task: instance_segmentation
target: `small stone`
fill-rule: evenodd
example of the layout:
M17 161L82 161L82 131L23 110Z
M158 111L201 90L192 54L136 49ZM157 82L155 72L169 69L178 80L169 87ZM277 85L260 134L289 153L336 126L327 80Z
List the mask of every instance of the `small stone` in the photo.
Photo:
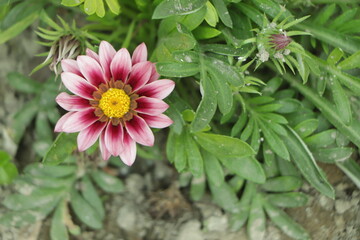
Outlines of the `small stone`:
M338 214L342 214L351 208L352 205L351 202L343 200L337 200L335 203L335 207L336 211Z
M207 219L204 224L206 225L207 230L212 231L218 231L223 232L227 230L228 224L228 220L226 216L224 215L220 216L212 216Z
M323 195L321 195L319 199L319 203L322 208L328 211L331 211L333 209L334 205L334 201L331 199Z
M191 221L184 223L179 232L179 234L176 240L203 240L205 239L200 228L200 222L196 220L191 220Z

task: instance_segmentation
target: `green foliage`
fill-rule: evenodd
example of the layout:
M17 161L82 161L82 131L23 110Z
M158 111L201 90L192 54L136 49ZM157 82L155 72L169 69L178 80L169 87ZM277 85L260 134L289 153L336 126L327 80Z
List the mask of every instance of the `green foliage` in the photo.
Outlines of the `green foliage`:
M3 151L0 151L0 185L3 185L11 183L14 178L18 175L18 171L15 165L11 162L10 163L11 157L8 153L7 153Z
M68 7L73 7L77 6L82 5L84 12L89 15L95 14L100 17L104 17L106 12L105 11L104 1L102 0L61 0L61 4ZM120 14L120 6L118 0L105 0L106 3L112 13L117 15Z

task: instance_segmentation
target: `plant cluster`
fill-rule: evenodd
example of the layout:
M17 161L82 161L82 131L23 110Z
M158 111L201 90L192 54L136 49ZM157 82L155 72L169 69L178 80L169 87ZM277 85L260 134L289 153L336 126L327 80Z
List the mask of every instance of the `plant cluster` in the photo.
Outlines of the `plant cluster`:
M338 1L226 0L134 0L66 0L38 1L0 0L0 45L12 39L30 26L46 49L44 62L34 69L31 78L16 72L8 74L8 85L31 99L13 117L9 135L18 146L26 133L30 132L34 138L32 148L36 155L33 163L18 171L7 152L0 152L0 184L8 184L13 180L16 192L4 198L3 205L10 210L0 218L0 224L8 226L21 226L51 216L51 239L69 239L69 233L76 235L86 228L101 229L106 212L100 192L121 193L124 189L121 178L106 172L106 165L128 169L137 156L143 158L168 160L179 173L179 181L182 188L188 188L193 201L200 200L207 193L228 214L232 230L236 231L245 225L249 239L264 239L267 219L271 221L292 239L311 239L307 231L284 212L284 208L304 206L309 197L300 190L305 181L323 195L335 199L335 191L317 162L337 165L360 189L360 167L357 161L360 144L360 26L359 2L350 0L343 3ZM47 81L35 79L36 71L48 65L53 72ZM168 130L154 131L156 136L163 135L167 142L154 141L152 129L170 126ZM60 118L64 111L56 107L56 102L68 112Z

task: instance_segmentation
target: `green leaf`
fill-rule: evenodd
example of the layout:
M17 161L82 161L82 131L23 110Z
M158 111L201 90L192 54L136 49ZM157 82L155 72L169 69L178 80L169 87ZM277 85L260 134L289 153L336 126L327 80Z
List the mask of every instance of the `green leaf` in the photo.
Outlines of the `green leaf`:
M65 201L62 201L57 207L53 216L51 220L50 234L51 240L67 240L70 238L69 237L65 224Z
M39 188L34 188L28 195L18 194L7 195L3 203L7 208L17 211L22 211L35 208L40 207L47 204L56 204L60 197L63 193L64 192L64 188L53 189Z
M358 51L356 52L347 58L343 60L343 61L339 63L337 67L343 70L346 70L358 68L360 67L360 51Z
M360 167L354 160L350 159L347 160L342 162L337 162L336 165L351 179L358 188L360 188Z
M11 124L11 128L12 132L10 134L16 143L19 143L25 131L27 126L30 124L37 112L39 108L39 105L38 98L34 98L34 99L28 102L13 116L13 120Z
M201 49L206 52L211 52L223 55L230 56L242 56L246 54L246 50L243 48L236 48L229 45L221 44L203 44L205 45L201 45Z
M248 118L246 113L242 113L236 122L231 130L231 137L237 136L243 128L244 127L246 123Z
M200 201L203 196L205 192L206 187L206 183L204 175L197 177L193 177L191 182L190 191L190 195L192 200L195 201Z
M263 239L265 235L266 225L266 219L262 204L263 200L261 195L260 194L256 194L252 200L250 209L249 218L247 225L247 232L250 240L256 240Z
M265 184L262 185L261 188L267 191L274 192L283 192L295 190L301 187L302 185L302 179L294 176L279 176L281 177L276 177L268 179Z
M202 157L200 152L198 146L188 131L187 130L185 141L181 144L185 144L185 147L187 155L189 169L192 174L197 178L203 176L204 172L204 165Z
M281 104L282 106L278 109L275 111L282 114L286 114L295 112L301 107L301 103L297 100L295 99L287 98L285 99L281 99L276 101L277 104Z
M330 83L330 89L331 87L333 97L338 114L341 118L344 123L348 125L351 123L352 117L351 105L350 104L349 98L345 92L343 88L336 77L329 79Z
M227 8L225 4L224 0L212 0L216 10L217 11L219 16L221 20L224 24L226 26L230 28L234 27L233 26L233 23Z
M276 153L276 154L284 159L289 160L290 160L289 152L284 143L282 139L280 139L280 137L269 128L269 125L272 123L268 123L263 121L259 121L259 124L263 134L266 141L269 145L272 151Z
M306 32L307 32L311 33L314 37L321 41L329 44L335 47L337 47L347 52L352 54L359 51L360 49L360 40L340 33L334 30L316 25L317 24L304 23L300 23L302 24L297 24L296 27Z
M220 31L215 28L207 26L200 26L194 30L193 33L196 38L196 39L201 40L213 38L221 34L221 31Z
M213 27L215 27L217 24L219 20L219 17L214 6L212 5L210 1L207 1L206 4L206 12L205 19L208 24Z
M327 59L327 61L329 64L334 65L342 58L344 54L342 50L338 48L335 48L330 54Z
M280 207L286 208L299 207L306 205L308 201L308 197L306 194L299 192L292 192L288 193L284 193L268 194L266 196L269 202L274 205Z
M290 217L285 213L281 210L269 203L264 201L264 204L265 210L267 214L270 218L272 222L284 232L284 233L292 238L297 239L310 239L310 237L306 231Z
M331 163L342 162L350 158L353 152L353 149L348 147L338 147L334 148L330 148L322 149L318 149L313 152L314 158L319 161L327 163Z
M186 151L184 143L185 143L186 138L185 131L183 131L180 135L174 134L175 137L176 135L175 146L174 165L178 172L182 172L186 168L188 164L188 160Z
M293 161L296 165L307 181L320 192L329 197L334 199L334 190L319 167L318 167L312 154L300 137L296 133L295 131L288 127L288 136L284 137L284 141L289 150L292 157Z
M152 16L152 19L160 19L176 15L183 15L195 12L202 8L205 4L206 4L207 0L163 0L156 8Z
M195 134L195 139L204 149L213 154L220 157L245 157L250 156L255 154L254 150L245 142L239 139L227 136L215 134L203 133L200 132Z
M74 7L79 5L85 1L83 0L62 0L61 3L63 5L69 7Z
M117 15L120 14L120 6L118 2L118 0L106 0L106 2L111 12L112 12Z
M232 91L229 85L221 79L219 79L217 74L213 75L210 76L209 79L214 87L218 92L217 93L217 101L220 112L224 115L230 112L232 108L233 102L233 98ZM210 72L212 71L208 69L209 73Z
M85 224L90 227L94 229L101 229L102 227L102 223L100 215L98 213L74 188L71 190L71 194L70 203L72 208L76 216Z
M212 184L216 186L220 186L224 181L224 173L223 169L218 160L214 155L206 151L202 151L202 153L204 161L205 172L208 180L210 184Z
M98 1L98 3L96 11L96 15L102 18L103 17L105 16L105 9L103 1L101 0L102 1Z
M41 92L41 83L35 81L17 72L12 72L7 75L8 84L12 87L17 91L24 93L38 93L40 90Z
M45 164L57 165L64 161L76 148L76 134L74 134L60 133L53 143L49 150L44 157L42 162Z
M3 151L0 151L0 185L7 184L11 183L14 178L18 175L18 171L16 167L13 163L10 162L11 156L7 153Z
M91 15L95 13L97 8L97 0L86 0L84 3L84 10L86 14Z
M92 178L99 187L105 191L111 193L119 193L124 191L124 186L121 180L102 171L98 170L92 172L91 175Z
M96 210L102 220L104 219L105 215L105 210L102 202L95 188L90 179L86 174L82 179L81 184L81 189L82 195L87 202Z
M216 186L211 184L209 185L213 198L214 202L215 202L221 207L227 211L234 213L238 211L237 208L238 199L235 193L229 185L225 182L223 182L220 186Z
M214 58L208 57L205 59L207 68L214 76L219 79L223 79L223 81L227 81L230 84L236 86L243 86L244 84L244 80L239 73L239 70L236 69L232 66L224 62Z
M202 130L209 124L213 117L215 113L217 106L217 101L216 90L215 90L213 85L209 79L203 79L203 77L200 83L203 89L203 95L199 105L196 111L194 120L191 124L191 131L193 132L197 132Z
M265 182L266 178L265 173L262 168L259 162L253 157L220 157L219 155L219 159L223 164L229 171L238 175L241 177L246 179L260 184Z
M294 127L294 129L299 135L302 138L308 137L310 135L318 128L319 122L317 119L308 119L301 122Z
M237 209L238 211L234 214L232 214L230 220L231 230L234 231L238 231L244 225L248 218L250 209L250 205L254 195L256 194L256 184L249 182L247 182L243 193L240 201L237 205Z
M184 62L182 63L157 63L156 66L158 73L163 76L170 77L185 77L192 76L196 74L200 71L197 63Z
M325 131L324 131L308 137L304 140L306 144L310 146L311 148L316 149L326 147L334 143L335 143L337 133L336 129L330 129Z

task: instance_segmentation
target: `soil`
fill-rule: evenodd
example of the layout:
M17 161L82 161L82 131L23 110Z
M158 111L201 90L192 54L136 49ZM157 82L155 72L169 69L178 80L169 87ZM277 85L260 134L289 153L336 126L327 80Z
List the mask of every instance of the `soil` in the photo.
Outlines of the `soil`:
M247 240L246 231L232 232L228 230L228 217L223 210L212 203L210 196L206 195L201 201L191 202L188 197L187 190L179 187L175 170L167 161L151 161L139 159L131 173L123 173L122 175L126 188L125 193L113 195L105 195L107 199L105 203L107 214L103 229L98 231L85 230L78 236L71 238L78 240L238 240ZM360 191L335 165L321 165L336 190L336 199L332 200L321 195L308 185L304 185L301 190L311 196L309 203L303 207L285 210L288 214L305 228L314 240L355 240L360 239ZM0 71L0 101L2 105L0 109L0 148L8 152L12 155L19 166L23 166L34 155L33 150L29 148L31 141L31 136L26 136L20 145L22 151L18 151L17 146L9 136L9 128L13 114L25 103L28 97L14 92L7 84L6 76L7 72L16 71L27 74L36 65L42 60L33 56L41 51L34 41L35 37L32 30L9 42L0 46L0 64L2 71ZM50 220L46 219L20 229L0 227L0 240L48 240ZM268 220L266 240L283 240L290 239L285 235ZM0 187L0 201L13 190L9 187ZM32 77L43 81L47 78L48 68ZM0 204L0 212L5 209Z

